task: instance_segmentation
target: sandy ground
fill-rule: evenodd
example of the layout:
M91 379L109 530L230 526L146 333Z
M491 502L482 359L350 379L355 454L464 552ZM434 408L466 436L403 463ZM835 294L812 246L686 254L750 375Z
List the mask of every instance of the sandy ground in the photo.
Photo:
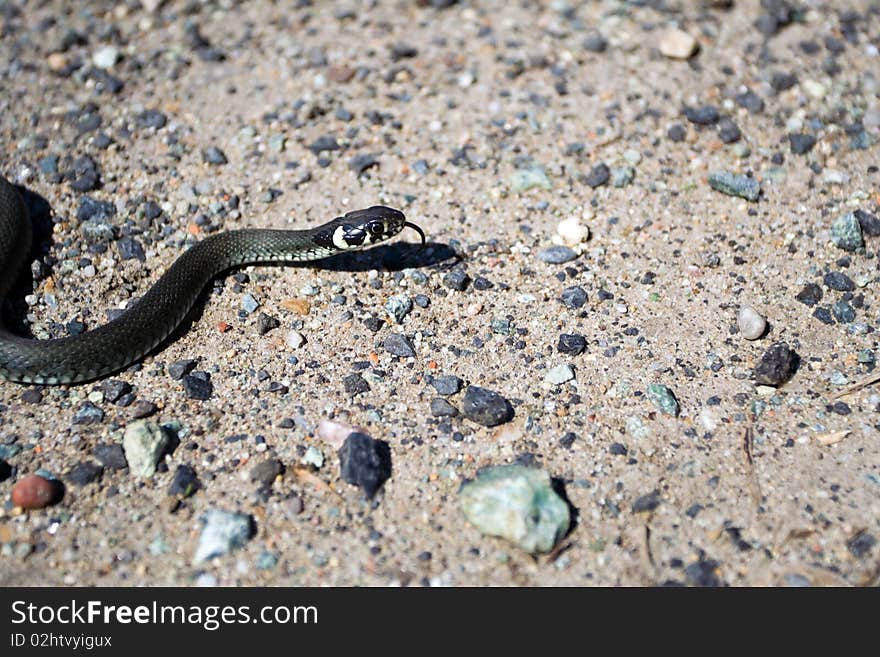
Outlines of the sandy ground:
M13 474L0 484L0 585L694 585L876 585L880 560L880 388L867 386L838 398L838 392L870 375L878 345L878 237L865 236L866 250L849 254L831 243L830 225L849 210L877 213L880 14L875 3L792 2L794 20L769 34L755 26L765 12L758 1L712 2L463 2L443 9L412 2L147 2L33 3L0 1L0 163L4 175L47 202L54 226L38 249L37 281L13 297L37 337L66 335L72 320L92 327L146 289L189 243L218 228L311 226L349 210L378 203L400 208L427 232L431 248L368 251L331 269L256 267L220 279L189 328L142 363L113 377L134 387L132 405L110 403L100 383L41 390L0 382L0 441ZM458 488L482 467L513 462L531 464L559 479L576 514L573 528L553 554L534 557L469 525L459 509ZM119 442L141 401L157 405L149 419L176 428L180 443L149 480L110 467L84 486L64 478L100 444ZM338 456L314 431L323 418L360 426L390 444L394 474L372 501L340 479ZM444 373L498 392L513 403L515 418L498 428L432 415L430 377ZM202 564L192 562L204 516L210 508L250 514L257 531L243 547ZM119 244L89 252L76 216L84 195L116 205L114 241L133 236L146 258L123 259ZM24 512L9 501L13 483L40 469L66 482L63 500L45 509ZM756 386L751 372L765 350L782 340L801 357L792 379L777 389ZM550 265L537 256L570 216L592 231L572 262ZM754 203L712 190L706 176L719 168L762 180L762 197ZM184 358L211 374L213 396L192 400L166 369ZM701 51L685 62L658 51L663 32L676 25L698 39ZM724 144L718 125L696 125L682 111L709 105L739 126L740 140ZM770 322L766 336L749 342L736 329L740 306L752 305ZM203 488L180 502L167 495L176 467L192 466ZM631 184L590 186L588 177L599 163L636 172ZM680 404L679 417L664 416L644 393L654 382L669 386ZM65 173L84 154L92 158L100 180L83 193ZM426 296L396 327L384 307L393 295ZM542 166L551 188L516 189L514 172ZM391 332L410 336L417 356L400 359L381 346ZM843 300L852 306L855 321L825 323L813 313ZM271 457L286 470L262 491L251 470ZM494 284L451 289L443 277L458 269ZM559 334L584 335L588 350L576 356L558 352ZM806 154L792 153L788 133L812 134L818 143ZM841 271L855 283L853 292L829 290L822 277ZM559 302L564 289L578 284L588 295L581 309ZM556 386L544 381L549 369L568 363L576 378ZM813 308L795 299L808 282L825 293ZM75 421L87 399L104 413L92 424ZM342 379L359 371L370 389L351 395ZM736 101L747 88L765 101L760 113ZM309 147L321 136L334 136L340 149L314 153ZM261 337L256 329L260 311L282 324ZM302 464L312 445L325 456L320 469ZM349 162L370 154L378 163L358 173ZM210 165L202 152L220 148L229 162ZM250 315L240 309L247 293L261 304ZM292 328L307 338L297 349L285 340ZM143 218L149 200L164 210L158 219ZM674 123L685 129L682 141L669 137Z

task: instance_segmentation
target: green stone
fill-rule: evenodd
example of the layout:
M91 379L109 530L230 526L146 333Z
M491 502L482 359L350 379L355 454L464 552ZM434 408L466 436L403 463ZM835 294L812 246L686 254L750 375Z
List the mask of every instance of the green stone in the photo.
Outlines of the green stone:
M491 466L479 472L475 480L465 483L460 490L460 504L465 517L484 534L503 538L532 554L550 552L567 532L570 525L569 506L553 489L549 474L544 471L517 465Z
M847 213L836 220L831 228L831 235L833 243L841 249L852 252L860 249L864 247L864 241L861 226L857 216L853 213Z
M150 479L156 471L156 465L170 442L169 433L161 426L154 422L141 420L128 425L123 438L123 446L130 473L137 477Z
M510 181L510 186L513 191L518 192L522 192L536 187L548 190L552 189L552 183L541 166L534 165L528 168L519 169L512 174Z
M711 187L716 190L728 195L740 197L752 201L758 200L761 190L760 183L756 180L747 176L735 174L727 171L717 171L709 174L708 181Z
M647 387L647 396L662 413L673 417L677 417L679 413L679 405L673 393L667 386L660 384L652 384Z

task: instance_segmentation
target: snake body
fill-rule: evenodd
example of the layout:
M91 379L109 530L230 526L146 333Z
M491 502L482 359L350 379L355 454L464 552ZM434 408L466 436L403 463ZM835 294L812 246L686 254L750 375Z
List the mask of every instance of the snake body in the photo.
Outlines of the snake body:
M369 246L394 236L406 226L416 229L424 240L424 235L419 227L408 222L400 211L383 206L374 206L367 209L351 212L312 229L300 230L245 229L211 235L185 251L144 295L115 319L82 334L57 339L39 340L24 338L8 331L0 320L0 378L15 382L51 385L77 383L96 379L119 370L137 361L162 343L186 317L206 284L215 276L230 268L259 263L297 263L319 259L339 253ZM26 208L17 190L0 176L0 305L4 300L30 253L32 228Z

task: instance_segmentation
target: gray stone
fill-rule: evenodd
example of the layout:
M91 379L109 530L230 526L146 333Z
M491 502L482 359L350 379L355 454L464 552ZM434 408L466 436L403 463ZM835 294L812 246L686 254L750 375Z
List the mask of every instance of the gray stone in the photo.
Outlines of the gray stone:
M128 425L123 438L123 448L130 472L134 476L141 478L151 478L156 471L156 465L170 442L170 437L168 433L163 427L156 423L143 420L139 420Z
M861 224L857 215L851 212L843 215L834 222L831 228L831 237L834 244L845 251L854 252L864 247L864 241Z
M205 516L205 525L199 538L198 544L193 560L196 565L214 558L228 553L244 545L254 535L254 523L252 517L246 514L215 509L210 509Z
M468 419L484 426L491 427L499 425L509 421L514 417L514 411L508 400L494 391L476 386L469 386L466 390L462 406L462 414Z
M716 190L728 195L740 197L752 201L756 201L759 197L761 190L760 183L756 180L747 176L735 174L727 171L717 171L709 174L708 181L711 187Z

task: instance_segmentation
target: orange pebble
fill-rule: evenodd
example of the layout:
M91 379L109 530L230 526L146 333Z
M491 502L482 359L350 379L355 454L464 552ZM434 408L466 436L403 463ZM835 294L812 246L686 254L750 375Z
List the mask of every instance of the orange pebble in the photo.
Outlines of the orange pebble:
M11 496L13 504L24 509L39 509L53 504L59 500L57 485L53 482L37 475L33 474L24 477L13 486Z
M220 321L222 322L218 322L217 326L218 330L222 333L228 332L232 327L231 325L224 321Z

